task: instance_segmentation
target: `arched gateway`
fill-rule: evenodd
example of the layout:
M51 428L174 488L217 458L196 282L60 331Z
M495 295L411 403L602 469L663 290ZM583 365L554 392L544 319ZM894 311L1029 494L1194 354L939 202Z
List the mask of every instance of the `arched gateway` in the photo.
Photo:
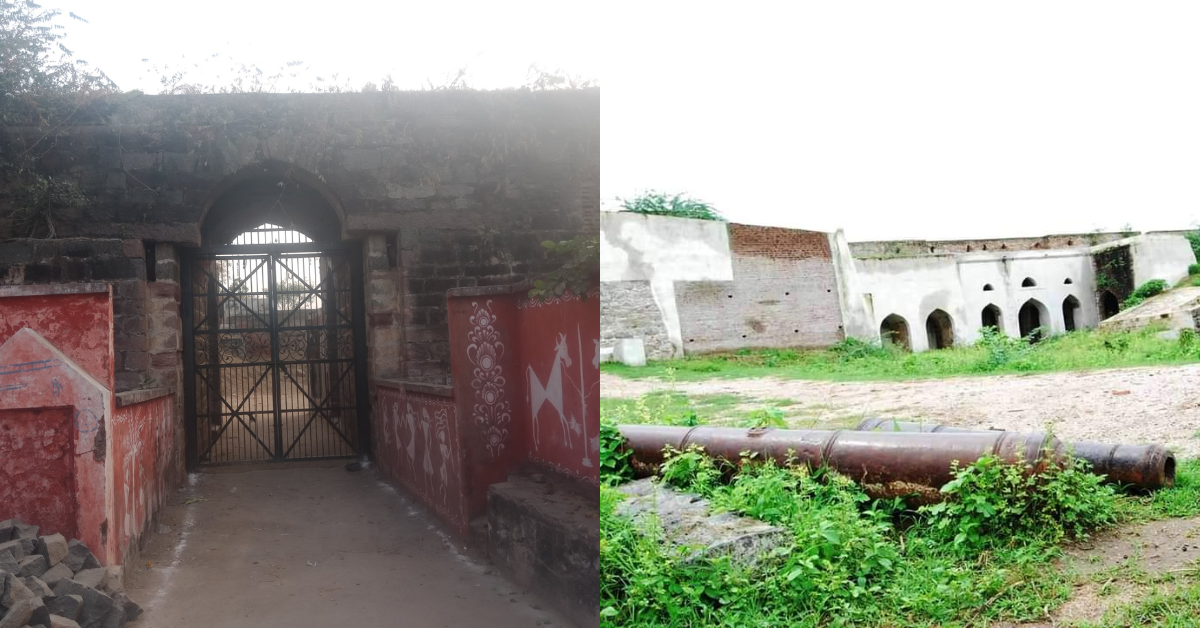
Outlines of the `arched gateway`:
M368 401L366 397L361 252L357 242L341 242L340 213L326 195L306 184L294 168L258 168L250 176L234 174L207 205L201 231L202 246L183 255L184 380L189 463L200 464L263 460L275 461L356 456L361 452L360 436L366 434Z

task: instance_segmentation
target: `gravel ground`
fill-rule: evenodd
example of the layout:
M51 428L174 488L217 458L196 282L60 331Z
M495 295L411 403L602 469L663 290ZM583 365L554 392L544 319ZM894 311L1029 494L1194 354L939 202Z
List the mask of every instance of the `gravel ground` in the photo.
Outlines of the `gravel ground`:
M751 404L767 399L789 398L796 403L785 410L795 427L811 427L813 415L824 415L836 423L853 423L850 419L873 416L942 422L956 425L1019 430L1041 429L1049 425L1063 440L1096 440L1108 442L1162 443L1186 458L1200 455L1200 365L1187 365L1041 374L970 377L898 382L828 382L762 378L674 383L651 380L630 380L603 373L601 383L603 397L635 397L657 390L672 389L688 395L734 393Z

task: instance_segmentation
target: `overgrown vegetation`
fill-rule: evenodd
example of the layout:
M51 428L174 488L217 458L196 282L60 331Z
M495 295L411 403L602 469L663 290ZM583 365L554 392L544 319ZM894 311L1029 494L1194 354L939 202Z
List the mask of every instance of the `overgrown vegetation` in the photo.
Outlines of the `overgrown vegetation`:
M735 353L687 357L683 359L653 362L645 367L633 368L615 363L602 364L603 371L631 378L665 377L670 369L671 376L683 382L706 379L772 376L785 378L827 380L898 380L1001 373L1025 373L1200 362L1200 346L1181 337L1177 340L1161 338L1154 327L1133 331L1079 330L1065 334L1045 337L1035 345L986 330L974 345L911 354L897 347L881 347L851 338L827 350L742 350Z
M1135 289L1126 299L1123 304L1122 308L1127 309L1139 305L1149 298L1161 293L1168 288L1167 282L1162 279L1153 279L1142 284Z
M620 199L623 211L643 214L668 216L706 220L724 221L723 216L708 203L678 194L671 195L656 191L649 191L631 199Z
M912 509L899 499L873 500L850 480L828 470L746 463L735 468L714 461L695 448L684 452L670 451L659 476L662 482L708 499L713 509L753 517L788 529L792 540L747 566L737 566L728 559L695 559L690 549L670 545L653 519L632 521L617 513L621 494L612 487L632 474L627 468L609 479L601 493L601 606L604 626L671 626L974 625L996 620L1023 621L1042 619L1068 598L1072 577L1053 567L1063 542L1085 536L1114 522L1199 513L1200 467L1192 460L1179 467L1176 486L1146 498L1119 494L1088 471L1086 462L1074 460L1034 477L988 456L960 470L942 490L947 501ZM1162 609L1183 594L1161 596L1117 611L1122 617L1187 616Z
M528 292L528 297L546 301L570 291L585 301L599 274L599 236L586 236L580 235L568 240L556 242L548 240L541 243L547 252L565 259L562 267L535 279L533 287Z
M53 146L58 133L67 127L93 119L96 114L88 107L97 97L116 92L116 87L105 74L78 58L64 45L65 29L58 21L62 11L44 9L28 0L0 0L0 127L33 127L38 130L28 139L5 135L0 141L0 185L12 194L10 208L0 213L0 218L10 222L12 232L19 237L55 237L55 219L61 212L80 205L86 200L74 179L47 171L39 161ZM70 18L82 22L87 21L72 12Z

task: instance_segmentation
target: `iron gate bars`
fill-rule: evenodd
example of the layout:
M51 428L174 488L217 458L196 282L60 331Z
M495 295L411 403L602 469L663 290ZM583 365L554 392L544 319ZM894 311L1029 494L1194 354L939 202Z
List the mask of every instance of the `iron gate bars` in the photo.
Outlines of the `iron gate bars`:
M366 354L362 292L361 254L356 242L333 245L303 244L239 245L204 249L186 254L183 259L184 381L189 466L259 460L272 461L351 457L366 450L368 404L364 366Z

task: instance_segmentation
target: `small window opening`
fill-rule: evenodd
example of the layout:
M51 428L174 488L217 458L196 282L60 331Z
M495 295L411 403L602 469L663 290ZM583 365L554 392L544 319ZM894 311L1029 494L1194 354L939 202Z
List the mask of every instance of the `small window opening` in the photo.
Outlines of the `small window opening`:
M993 285L989 283L983 286L983 291L993 291L994 289Z
M1026 277L1022 282L1021 287L1036 287L1036 281L1030 277Z
M1068 277L1069 278L1065 278L1063 283L1066 285L1074 284L1072 279Z
M156 247L154 241L144 241L144 255L146 282L156 282Z

